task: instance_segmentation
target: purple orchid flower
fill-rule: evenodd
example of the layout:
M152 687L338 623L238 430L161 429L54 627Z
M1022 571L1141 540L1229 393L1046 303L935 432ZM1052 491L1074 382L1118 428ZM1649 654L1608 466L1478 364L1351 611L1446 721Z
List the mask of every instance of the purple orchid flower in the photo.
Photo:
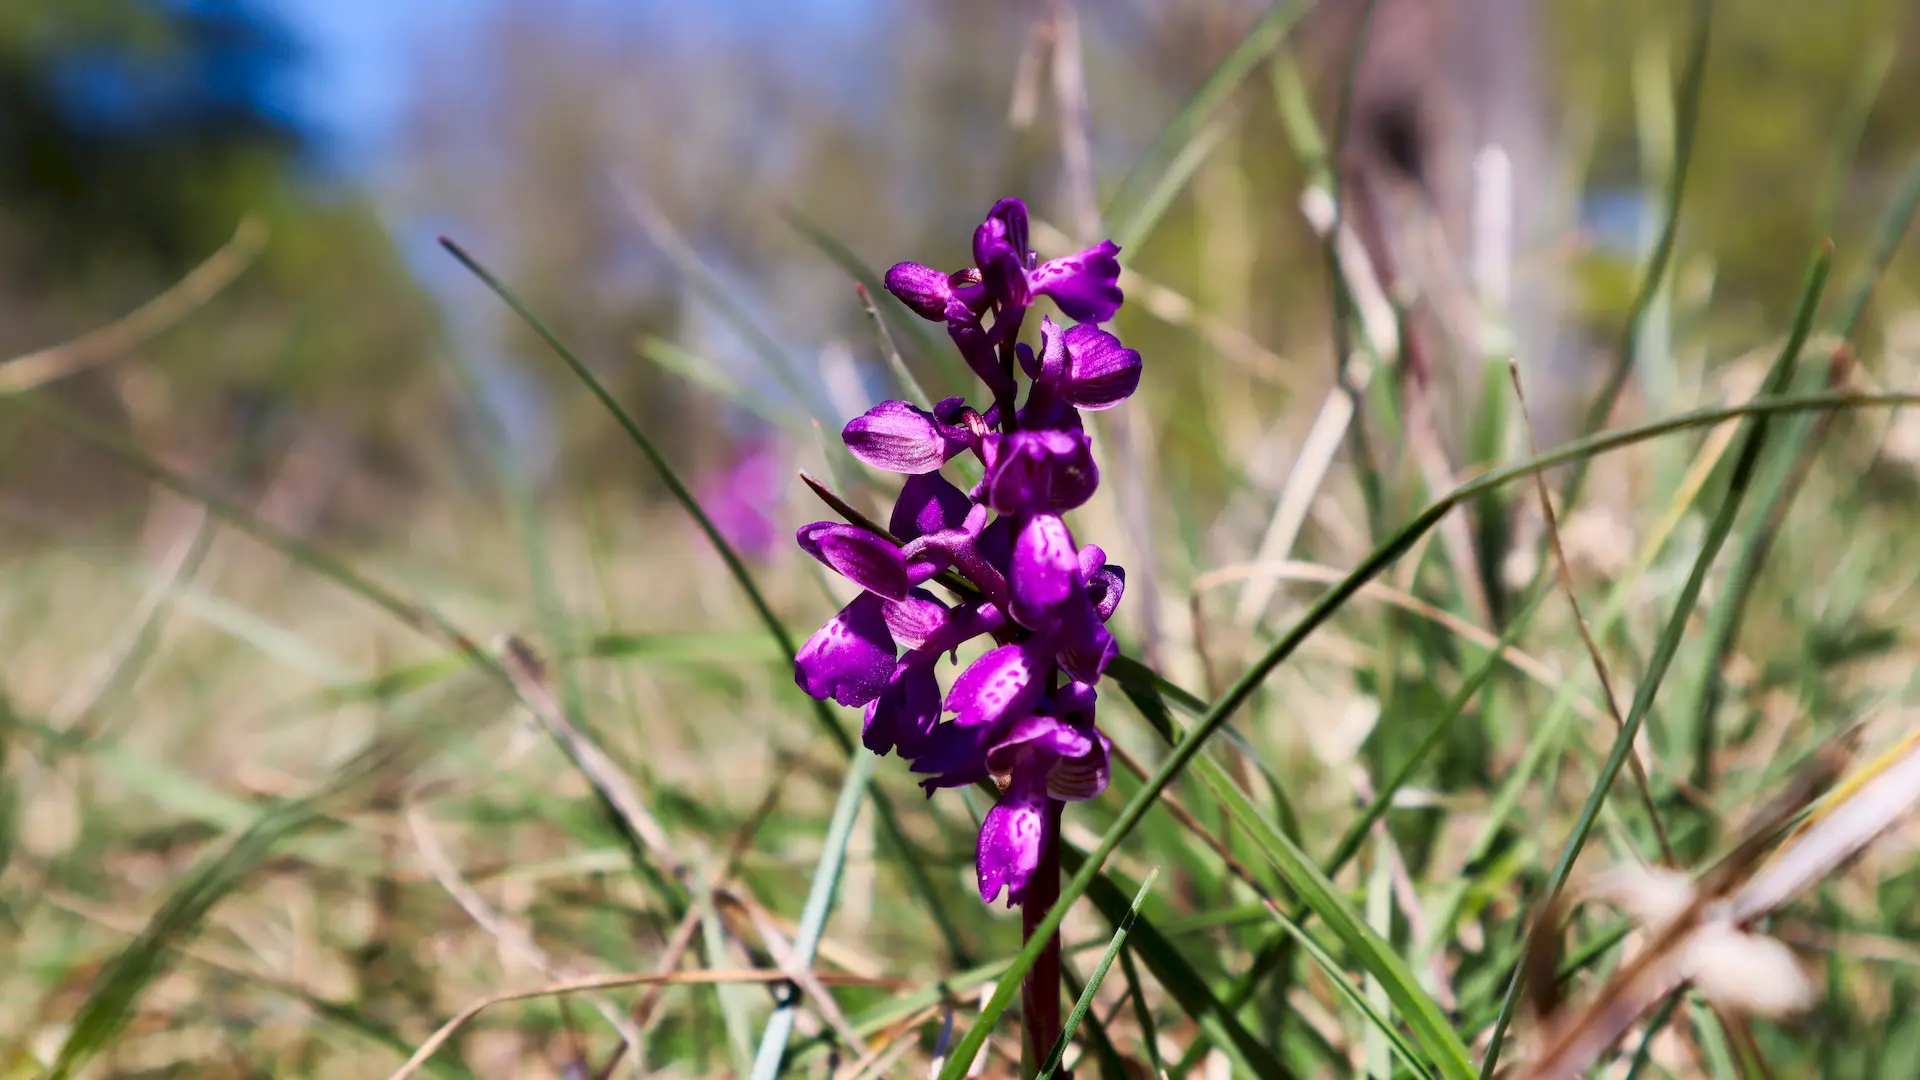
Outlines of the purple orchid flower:
M772 554L783 531L769 515L768 508L778 503L783 488L788 479L778 447L770 439L746 443L730 466L707 478L700 488L700 501L716 528L736 549L751 559L764 560Z
M885 401L848 423L841 435L850 453L870 466L906 476L884 534L848 524L817 522L798 530L799 546L863 591L809 640L796 659L796 682L811 695L864 709L862 743L875 753L899 752L930 794L941 788L991 782L1001 793L981 828L976 867L982 900L1020 904L1056 849L1060 804L1097 797L1108 783L1110 743L1095 723L1096 685L1119 650L1106 626L1124 594L1125 574L1097 545L1079 545L1063 515L1085 504L1097 490L1100 472L1080 412L1114 407L1136 391L1142 371L1141 356L1096 324L1110 320L1122 303L1116 245L1109 242L1039 265L1030 247L1025 204L1007 198L996 203L973 236L974 266L953 274L905 261L887 272L887 289L925 319L945 322L953 342L994 399L983 414L955 396L928 410L903 401ZM1037 352L1017 340L1025 313L1039 295L1051 298L1074 327L1042 318ZM968 452L980 460L984 479L965 492L941 474L947 463ZM972 641L985 647L942 688L942 667ZM1025 404L1016 407L1021 375L1029 383Z
M1049 296L1065 315L1084 325L1109 321L1125 300L1119 284L1118 246L1109 240L1077 253L1040 264L1029 245L1029 217L1023 201L1011 198L998 201L975 231L973 248L976 267L951 274L909 261L894 265L884 279L889 291L926 320L946 322L949 335L972 370L986 383L996 401L1009 402L1013 395L1012 352L1026 312L1036 296ZM989 328L982 318L990 312L994 320Z

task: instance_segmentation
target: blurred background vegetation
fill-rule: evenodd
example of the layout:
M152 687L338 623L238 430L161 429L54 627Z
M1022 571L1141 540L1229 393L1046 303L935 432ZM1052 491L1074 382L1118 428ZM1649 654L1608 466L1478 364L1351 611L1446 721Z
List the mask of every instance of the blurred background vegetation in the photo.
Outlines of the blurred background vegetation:
M576 692L652 723L602 721L606 741L664 800L665 814L722 852L772 776L797 760L812 787L783 808L751 870L791 916L809 865L781 845L818 825L836 786L730 585L627 440L524 329L433 243L451 234L522 292L706 491L769 445L784 464L740 513L768 518L777 603L810 614L824 602L780 537L812 516L786 476L828 468L808 416L836 423L886 392L887 368L848 276L795 222L811 223L872 268L900 259L960 266L971 229L996 196L1021 193L1048 224L1073 231L1056 118L1030 56L1044 5L1025 0L622 3L615 0L8 0L0 6L0 358L36 353L113 323L177 283L254 221L267 239L230 288L36 392L324 550L377 567L475 631L622 633L627 661L659 648L657 667L586 670ZM0 881L0 1038L22 1048L56 1041L102 960L235 813L311 789L319 769L396 730L401 688L316 700L434 653L283 561L226 532L58 424L11 412L0 430L0 558L8 567L0 665L7 700L8 865ZM1331 381L1325 267L1299 204L1306 182L1263 68L1220 109L1208 154L1125 265L1190 306L1170 319L1137 288L1118 329L1149 365L1131 420L1155 492L1150 536L1115 543L1175 583L1122 609L1131 642L1151 615L1179 624L1190 580L1257 547L1272 492ZM1677 390L1636 386L1642 414L1691 405L1716 371L1784 331L1808 251L1831 235L1842 278L1866 264L1869 236L1920 142L1920 6L1896 0L1721 0L1674 270ZM1564 282L1570 351L1544 376L1578 390L1607 362L1656 219L1666 128L1656 105L1681 57L1686 5L1658 0L1540 0L1539 39L1530 89L1576 213L1520 256L1522 270ZM352 810L256 883L213 947L297 957L287 977L402 1042L502 978L483 974L489 953L409 856L396 781L382 773ZM604 823L531 769L484 807L477 788L500 746L483 742L437 774L509 905L611 969L640 967L669 928L597 866L516 877L501 868L613 848ZM1114 0L1080 6L1094 175L1107 192L1266 7L1246 0ZM150 1045L124 1075L292 1075L377 1075L388 1054L322 1050L282 1031L211 1050ZM1890 268L1859 351L1884 381L1912 375L1918 261L1905 253ZM149 1013L265 1023L293 1005L259 1005L230 969L201 1004L156 989ZM481 1075L530 1075L565 1056L535 1037L468 1047ZM865 956L909 955L928 932L903 917L877 928ZM1300 43L1323 92L1340 55L1307 22ZM508 709L469 686L436 709L484 722ZM1355 561L1337 518L1309 528L1325 563ZM952 370L908 346L909 361L934 393L962 389ZM961 881L965 829L926 833ZM1203 664L1171 647L1166 669L1199 687ZM721 1041L697 1009L684 1020L688 1045ZM963 935L979 945L990 921L967 902ZM543 1031L557 1046L575 1021L555 1014ZM192 617L168 622L156 595Z
M110 414L125 411L109 385L135 368L169 395L157 438L208 461L251 416L272 439L327 426L367 501L332 508L348 520L389 520L390 500L451 493L446 477L466 452L458 417L472 411L448 365L475 368L521 430L541 411L555 376L503 314L480 303L428 245L436 231L462 237L519 283L569 340L637 401L664 439L707 463L742 425L634 354L637 342L658 337L750 379L763 360L700 300L636 220L624 189L650 201L793 358L842 347L867 366L877 358L844 282L779 216L790 205L876 264L903 253L953 263L968 223L995 191L1025 191L1056 224L1064 221L1052 110L1041 108L1028 131L1009 131L1008 107L1035 16L1030 4L808 5L777 17L772 5L428 4L409 16L353 12L354 6L206 0L16 0L0 20L0 349L10 356L53 344L122 315L205 259L251 214L273 235L258 266L200 317L142 348L132 362L70 380L67 391ZM1681 264L1715 280L1715 315L1750 331L1778 314L1797 283L1796 253L1829 232L1851 252L1914 141L1920 15L1895 0L1854 0L1831 7L1731 0L1721 5ZM1131 264L1285 357L1317 345L1320 275L1293 197L1303 182L1263 85L1249 84L1228 110L1218 150ZM1596 327L1617 322L1631 279L1643 174L1631 76L1683 15L1672 4L1545 4L1541 90L1585 184L1587 234L1562 234L1558 262L1584 268L1574 308ZM1249 3L1109 4L1085 23L1097 175L1118 176L1257 11ZM128 494L106 470L49 468L53 445L11 456L11 484L108 512ZM1834 177L1826 148L1875 66L1890 63L1849 171ZM618 440L603 424L529 429L526 452L539 459ZM1257 381L1259 412L1318 396L1319 363ZM645 489L644 469L613 452L572 482L606 480ZM1149 354L1191 352L1191 336L1147 322ZM1166 364L1160 392L1197 377L1198 364Z

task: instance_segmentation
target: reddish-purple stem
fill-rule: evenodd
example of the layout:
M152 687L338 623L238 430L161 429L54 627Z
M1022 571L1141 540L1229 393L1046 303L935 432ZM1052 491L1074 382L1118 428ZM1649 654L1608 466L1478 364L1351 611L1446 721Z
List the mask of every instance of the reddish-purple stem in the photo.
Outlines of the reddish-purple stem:
M1022 1004L1029 1047L1028 1059L1038 1065L1046 1060L1061 1032L1061 949L1057 929L1026 975L1022 988ZM1035 928L1049 915L1060 894L1060 829L1064 802L1050 798L1046 800L1047 819L1040 862L1029 884L1022 905L1023 941L1030 941Z

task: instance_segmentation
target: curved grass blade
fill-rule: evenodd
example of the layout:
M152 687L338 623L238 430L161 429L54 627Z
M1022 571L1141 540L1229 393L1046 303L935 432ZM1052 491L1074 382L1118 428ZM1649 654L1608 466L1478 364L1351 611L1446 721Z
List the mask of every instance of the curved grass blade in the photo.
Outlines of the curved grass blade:
M1621 730L1552 873L1545 894L1544 909L1551 909L1560 897L1567 880L1652 705L1652 701L1676 653L1706 577L1730 533L1749 488L1766 441L1770 419L1759 416L1751 421L1742 439L1722 505L1710 523L1694 565L1642 675ZM1831 244L1820 249L1807 273L1790 336L1763 383L1761 395L1778 394L1791 384L1796 363L1810 333L1831 262ZM1524 955L1511 976L1480 1075L1485 1080L1494 1074L1506 1030L1516 1006L1526 964Z
M1718 422L1733 416L1767 417L1791 412L1864 405L1869 398L1879 405L1897 405L1920 399L1920 393L1872 395L1850 394L1793 395L1759 399L1736 406L1697 410L1636 427L1605 432L1574 441L1532 460L1495 470L1462 485L1427 508L1373 552L1340 583L1319 598L1287 633L1275 642L1186 735L1121 812L1089 856L1088 864L1066 884L1053 912L1036 928L1034 942L1014 959L991 998L950 1059L942 1080L959 1080L964 1065L985 1041L992 1023L1007 1008L1046 935L1053 932L1073 901L1085 893L1099 867L1137 824L1162 791L1195 759L1201 747L1252 695L1265 678L1366 583L1385 570L1452 509L1475 496L1536 473L1663 434ZM1447 1040L1457 1042L1450 1028L1445 1030Z
M1692 783L1705 790L1711 786L1711 750L1717 741L1717 715L1724 698L1724 666L1732 652L1751 594L1785 517L1806 476L1829 419L1825 417L1796 417L1789 425L1754 501L1756 509L1740 537L1723 596L1709 617L1706 655L1687 704L1676 714L1695 725ZM1920 155L1910 163L1899 192L1882 217L1867 267L1841 310L1837 329L1844 343L1854 342L1868 305L1920 207ZM1830 367L1822 376L1824 382L1836 370Z
M1329 977L1328 981L1345 1001L1366 1018L1375 1030L1384 1034L1389 1044L1413 1072L1430 1080L1436 1075L1387 1016L1383 1015L1360 989L1353 984L1348 974L1325 948L1293 920L1270 903L1269 910L1285 931Z
M610 414L650 462L677 502L694 520L751 603L767 631L785 657L794 657L798 651L792 636L770 606L737 553L725 539L657 447L593 373L518 297L455 242L442 236L440 244L513 310L560 358ZM876 795L874 802L879 820L906 866L910 880L939 927L955 960L966 955L939 891L935 889L915 848L905 837L889 802ZM861 752L824 702L809 698L814 720L843 756L850 758Z
M1149 970L1213 1044L1224 1050L1238 1071L1258 1077L1287 1080L1291 1074L1218 997L1187 959L1152 921L1138 916L1129 933L1134 948ZM1105 918L1117 925L1128 916L1128 897L1112 877L1102 875L1094 878L1086 894ZM1084 854L1069 845L1063 845L1063 866L1081 871L1089 864ZM987 1023L984 1017L975 1024Z
M1269 9L1226 54L1146 152L1121 181L1103 214L1103 223L1110 234L1130 236L1136 243L1146 235L1138 226L1151 208L1151 193L1164 184L1164 174L1201 138L1213 115L1260 63L1279 47L1306 9L1298 0L1282 0Z
M639 343L637 350L641 356L690 383L713 393L775 426L796 434L804 430L805 422L796 417L794 409L779 404L756 392L715 364L675 344L656 337L647 337Z
M1162 1080L1167 1074L1159 1053L1157 1027L1154 1021L1152 1007L1145 997L1145 985L1138 973L1131 952L1122 951L1119 955L1123 973L1128 985L1128 990L1143 1052L1146 1058L1150 1076L1155 1080Z
M1161 870L1156 866L1147 875L1135 897L1118 923L1111 942L1099 961L1065 1022L1060 1036L1051 1051L1040 1073L1040 1080L1050 1080L1058 1068L1075 1031L1087 1015L1095 995L1116 957L1123 948L1137 918L1142 905Z
M815 869L792 948L797 967L810 968L828 918L859 808L866 797L879 759L877 755L856 752L840 791L829 825L824 848ZM802 1000L797 993L777 1007L768 1022L752 1064L752 1080L773 1080L779 1073Z
M1606 421L1636 364L1642 327L1659 299L1677 241L1679 216L1691 164L1698 126L1712 18L1712 0L1690 0L1691 16L1686 63L1680 79L1672 161L1662 228L1637 289L1617 343L1615 362L1584 419L1584 430L1599 430ZM1585 461L1574 461L1560 492L1562 505L1573 506L1585 477Z
M783 652L792 656L797 650L790 634L774 612L733 547L728 543L659 449L591 371L518 297L452 239L441 237L440 244L482 282L536 333L557 355L610 414L649 461L674 498L693 519L726 566ZM851 748L851 740L827 714L824 726L842 749Z
M137 998L168 968L174 944L197 929L213 908L239 887L288 839L336 811L343 800L382 776L408 771L429 752L430 735L451 731L450 720L377 743L341 766L316 794L282 803L261 814L223 850L188 873L151 918L144 930L101 969L76 1014L45 1080L66 1080L111 1043L132 1017Z
M889 316L888 325L906 339L914 353L933 363L945 382L951 386L967 386L973 381L971 374L954 358L952 349L941 347L920 319L912 314L886 290L883 279L832 234L793 207L787 206L781 208L782 218L862 287L876 306L876 311Z

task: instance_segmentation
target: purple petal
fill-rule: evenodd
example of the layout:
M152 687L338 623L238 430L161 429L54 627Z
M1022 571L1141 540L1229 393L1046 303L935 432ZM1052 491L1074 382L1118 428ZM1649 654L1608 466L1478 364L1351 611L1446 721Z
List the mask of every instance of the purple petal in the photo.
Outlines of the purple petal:
M1065 801L1085 801L1096 797L1103 792L1110 778L1110 740L1095 728L1086 753L1062 760L1048 773L1047 792L1051 797Z
M858 459L877 468L900 473L921 474L935 471L966 448L965 441L938 423L934 415L903 401L888 400L881 403L848 423L843 430L842 437L850 452Z
M1005 623L1005 616L997 606L984 601L976 601L956 606L951 610L943 623L927 636L921 648L930 653L951 652L972 638L991 632Z
M1088 583L1089 596L1101 621L1105 622L1109 620L1123 597L1125 586L1125 568L1116 564L1104 567L1091 576Z
M884 691L894 667L895 646L888 632L883 613L884 600L868 592L855 599L811 637L798 652L795 664L795 682L811 696L820 700L832 699L845 706L858 707L873 701Z
M1028 216L1024 203L1017 199L1001 199L991 210L974 235L973 252L986 292L1002 306L1018 311L1032 303L1025 261L1028 251Z
M1041 677L1043 658L1032 641L997 647L975 660L955 681L946 701L946 708L956 714L956 723L961 726L992 725L1008 715L1018 715L1031 709L1044 687Z
M986 816L980 833L976 858L976 869L980 893L984 902L991 904L1005 888L1007 894L1007 906L1011 908L1023 900L1029 882L1040 861L1048 827L1046 799L1044 782L1022 782L1016 776L1016 782Z
M1089 684L1075 680L1070 682L1052 694L1054 712L1064 717L1071 717L1076 714L1091 712L1097 703L1097 691Z
M1142 362L1139 352L1124 347L1115 336L1090 324L1081 324L1064 332L1065 351L1070 359L1060 392L1065 399L1078 408L1093 410L1104 410L1120 403L1135 392L1141 376Z
M1034 371L1028 372L1036 381L1051 384L1057 384L1069 372L1071 330L1065 331L1049 317L1042 316L1042 350Z
M1109 239L1092 248L1044 263L1029 275L1030 287L1033 293L1050 296L1066 316L1080 323L1100 323L1111 319L1123 302L1123 294L1118 284L1120 269L1116 256L1120 249Z
M903 600L916 583L899 549L886 539L852 525L821 522L804 526L797 534L797 540L803 549L859 586L890 600Z
M986 729L969 727L948 723L937 725L913 755L911 770L918 774L934 774L920 781L922 788L930 795L937 789L972 785L990 778L985 763L985 739L989 733Z
M1106 553L1099 545L1089 544L1079 548L1077 559L1082 580L1088 580L1106 565Z
M1060 614L1060 624L1055 636L1056 654L1062 668L1075 679L1091 684L1097 681L1105 669L1118 654L1117 643L1098 617L1097 611L1083 595L1064 606Z
M884 755L897 746L902 756L911 756L923 747L940 718L941 698L934 670L934 658L925 654L909 653L895 668L891 678L880 695L867 706L862 739L864 747L876 754Z
M1016 538L1008 580L1010 599L1009 613L1019 623L1033 629L1043 628L1052 622L1051 613L1082 585L1075 546L1069 529L1059 517L1051 514L1035 514Z
M948 274L929 267L911 262L901 262L890 268L885 277L885 288L925 320L940 321L946 317L949 302L953 296Z
M1047 768L1057 759L1079 757L1090 752L1093 745L1089 735L1055 716L1033 713L1016 721L1005 736L987 750L986 760L989 771L996 773L1006 773L1014 770L1019 762L1035 754Z
M948 607L923 590L916 589L902 600L885 604L884 619L893 639L900 647L910 650L923 649L930 638L948 621L950 615Z
M911 475L903 486L889 521L889 531L902 541L911 541L929 533L962 527L974 505L962 491L936 472Z
M1097 488L1099 473L1091 451L1090 439L1083 432L1055 430L1022 430L1009 435L993 435L984 440L982 448L987 467L984 493L987 504L1000 513L1016 515L1039 512L1062 513L1084 504Z
M975 315L961 307L958 313L949 317L947 323L949 336L971 369L987 386L991 394L997 399L1011 396L1015 389L1014 381L1001 368L992 336Z

